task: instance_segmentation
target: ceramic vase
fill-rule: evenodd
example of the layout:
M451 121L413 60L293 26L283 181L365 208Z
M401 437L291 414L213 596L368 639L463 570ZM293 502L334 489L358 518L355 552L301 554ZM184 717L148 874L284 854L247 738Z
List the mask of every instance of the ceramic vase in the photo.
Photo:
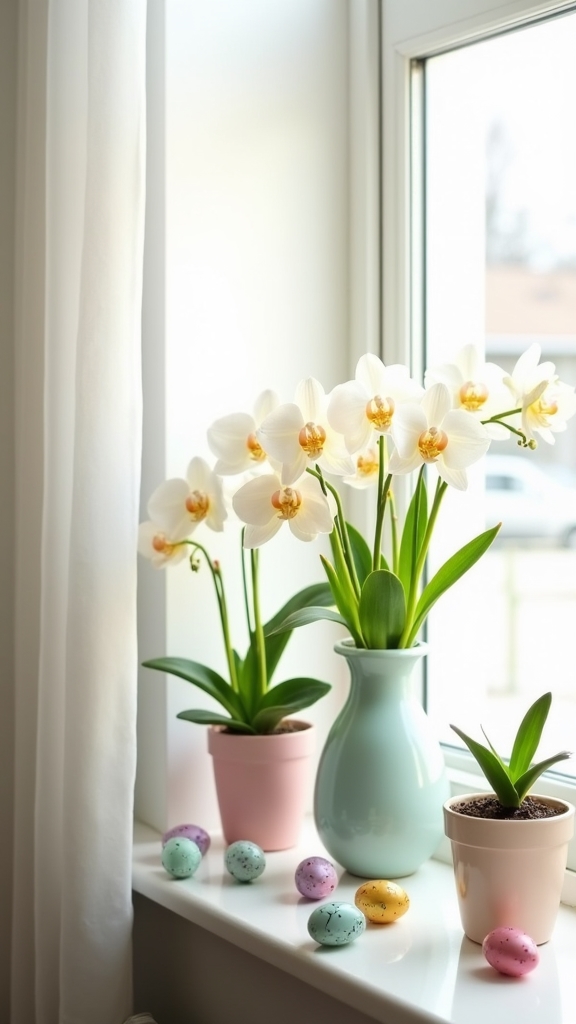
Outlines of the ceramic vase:
M268 735L245 735L230 733L218 726L208 729L208 749L212 756L217 795L224 838L227 844L240 840L248 840L257 844L266 852L294 847L298 842L311 784L311 771L310 760L315 748L315 727L309 723L298 722L299 729Z
M346 658L352 678L346 703L331 729L320 760L315 787L314 812L319 836L332 857L352 874L368 878L394 878L411 874L434 853L442 837L442 807L449 793L442 752L425 712L413 692L412 673L427 651L425 643L406 650L369 650L356 648L351 640L336 643L335 651Z
M451 798L445 803L444 812L446 834L451 841L456 888L463 929L472 941L479 943L496 927L509 926L522 929L539 945L550 939L558 911L567 858L567 849L574 830L574 807L566 801L540 796L533 797L551 806L560 807L562 812L553 817L525 820L502 820L478 818L460 814L452 809L453 804L487 794L468 794Z

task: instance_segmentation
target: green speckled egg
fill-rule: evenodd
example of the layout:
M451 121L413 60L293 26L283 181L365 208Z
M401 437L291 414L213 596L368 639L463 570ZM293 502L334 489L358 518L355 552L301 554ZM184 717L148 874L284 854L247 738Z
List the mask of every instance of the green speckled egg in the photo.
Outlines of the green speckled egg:
M266 861L263 850L255 843L245 840L240 840L231 844L225 852L225 864L228 871L238 882L251 882L260 876L265 869Z
M308 930L311 937L321 945L332 946L346 945L352 942L365 930L366 924L365 917L357 907L344 902L329 902L316 908L312 913L308 921Z
M202 860L202 854L197 844L193 841L184 837L173 837L167 841L162 850L162 865L171 876L178 879L187 878L193 875Z

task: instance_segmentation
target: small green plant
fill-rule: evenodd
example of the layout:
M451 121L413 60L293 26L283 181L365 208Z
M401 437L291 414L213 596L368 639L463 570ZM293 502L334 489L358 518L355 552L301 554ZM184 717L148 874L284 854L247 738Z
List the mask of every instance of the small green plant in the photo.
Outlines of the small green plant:
M538 747L551 704L552 694L548 692L539 697L529 709L523 719L516 735L509 763L503 761L482 729L489 745L487 747L471 738L453 724L451 727L469 748L494 791L497 798L504 807L520 807L528 792L540 775L554 764L571 756L571 752L563 751L535 764L532 761Z

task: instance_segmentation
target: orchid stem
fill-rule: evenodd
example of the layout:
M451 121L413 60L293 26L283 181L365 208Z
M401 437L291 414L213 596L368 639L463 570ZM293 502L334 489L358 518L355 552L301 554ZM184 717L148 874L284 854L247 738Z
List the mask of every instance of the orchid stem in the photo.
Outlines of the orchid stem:
M258 679L261 698L266 694L268 685L265 640L260 611L258 568L258 552L255 548L250 550L252 584L253 607L254 617L254 631L256 639L257 658L258 668Z
M230 678L231 687L235 692L239 692L239 688L233 651L229 628L229 623L223 578L221 570L218 562L212 561L206 549L196 541L189 541L194 550L200 550L205 558L211 572L218 603L223 634L226 657Z

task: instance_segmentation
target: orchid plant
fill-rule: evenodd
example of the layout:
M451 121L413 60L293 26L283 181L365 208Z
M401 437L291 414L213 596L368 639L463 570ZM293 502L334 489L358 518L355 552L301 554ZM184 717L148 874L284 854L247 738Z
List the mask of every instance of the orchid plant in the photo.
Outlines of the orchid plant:
M536 764L532 763L538 747L551 704L552 696L551 692L547 692L537 699L524 716L516 735L510 759L508 764L501 758L484 732L488 747L466 735L462 730L453 725L451 727L468 747L493 789L500 804L507 808L519 808L538 778L548 769L560 761L571 757L571 753L567 751L560 752Z
M514 438L522 448L535 449L538 436L550 445L576 410L575 389L559 380L553 363L540 361L540 347L534 343L519 359L510 375L493 363L483 363L472 345L465 346L453 362L427 370L422 387L403 365L387 366L373 353L360 357L354 380L339 385L328 395L318 380L308 377L297 386L294 402L282 403L268 390L258 398L253 413L233 413L218 420L208 429L207 442L217 461L213 470L199 457L191 461L186 479L166 481L153 493L148 506L150 521L141 525L139 550L159 568L189 556L193 570L202 556L210 567L217 596L229 674L228 681L198 664L168 658L156 659L147 665L187 678L216 698L231 716L225 723L240 731L269 731L285 714L316 701L328 687L316 680L300 679L270 687L271 678L292 629L323 618L343 624L357 647L375 649L406 648L414 646L428 614L440 597L482 557L497 535L499 524L479 534L452 555L423 586L424 566L447 487L463 492L468 486L467 469L483 457L492 443ZM332 559L320 555L328 583L301 591L267 625L261 622L258 592L258 549L272 539L285 523L297 540L312 541L321 533L329 536ZM243 575L250 647L244 660L231 646L221 566L192 535L201 522L219 532L226 516L221 477L240 478L231 500L234 512L243 525ZM351 487L374 490L375 534L368 540L346 519L337 480ZM394 477L418 474L403 524L399 526L393 487ZM195 722L215 722L223 719L201 711L180 713ZM246 552L250 552L250 586L247 581ZM390 550L383 552L386 523Z

